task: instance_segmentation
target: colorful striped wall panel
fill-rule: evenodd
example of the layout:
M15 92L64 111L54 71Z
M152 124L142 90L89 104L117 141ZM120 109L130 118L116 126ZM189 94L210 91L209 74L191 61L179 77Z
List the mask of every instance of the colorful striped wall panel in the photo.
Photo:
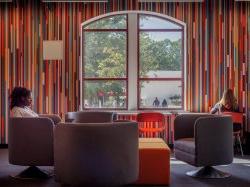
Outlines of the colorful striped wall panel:
M13 3L0 3L0 92L0 131L1 143L7 143L7 125L9 109L8 97L13 87L18 85L27 87L32 90L34 98L34 110L39 113L58 113L62 115L68 111L78 110L80 102L79 79L80 29L80 24L85 21L96 16L110 12L125 10L145 10L165 14L176 18L187 23L187 90L186 94L187 102L187 109L191 111L208 111L210 107L219 100L224 89L229 87L234 89L242 112L246 112L250 118L250 78L249 73L250 67L249 63L250 45L250 2L236 2L232 0L207 0L203 3L140 3L136 0L111 0L107 3L42 3L37 0L13 0ZM64 40L65 46L64 60L51 62L42 60L42 40L56 40ZM250 132L250 120L246 129Z

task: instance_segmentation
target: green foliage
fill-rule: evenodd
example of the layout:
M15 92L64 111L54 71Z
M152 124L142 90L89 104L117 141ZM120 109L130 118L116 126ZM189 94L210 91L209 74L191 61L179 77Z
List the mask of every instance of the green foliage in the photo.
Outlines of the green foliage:
M85 36L84 60L85 66L85 77L125 77L126 69L126 32L86 32L84 36Z
M106 18L101 19L92 23L91 23L84 28L87 29L126 29L127 26L126 21L126 15L116 15L118 16L114 16Z
M92 78L104 77L109 78L124 78L126 76L127 40L126 32L122 32L84 32L84 63L85 77ZM140 68L141 70L140 75L145 77L149 71L177 71L181 70L181 40L176 41L172 41L168 39L158 41L151 38L147 32L140 32ZM118 106L123 107L125 86L125 81L115 81L103 82L100 81L93 84L86 84L85 89L85 99L91 102L90 105L98 106L99 99L98 96L98 92L101 91L105 94L104 97L106 107L112 107L112 101L109 102L110 98L117 101ZM112 90L112 96L109 94ZM177 102L178 99L172 99Z
M140 71L141 69L140 75L144 77L146 76L149 71L159 71L163 70L174 71L180 71L181 69L181 40L175 41L172 42L171 40L167 39L161 41L157 41L153 40L150 38L148 33L141 32L140 37Z
M171 100L171 103L177 106L181 106L181 95L178 95L176 94L168 98Z
M100 100L105 101L107 101L103 103L104 108L105 107L110 107L110 105L112 105L114 99L119 104L123 104L123 99L124 98L120 97L123 93L123 88L125 87L124 82L120 81L86 81L85 84L85 99L86 99L91 103L87 103L91 106L95 106L98 107L99 101Z

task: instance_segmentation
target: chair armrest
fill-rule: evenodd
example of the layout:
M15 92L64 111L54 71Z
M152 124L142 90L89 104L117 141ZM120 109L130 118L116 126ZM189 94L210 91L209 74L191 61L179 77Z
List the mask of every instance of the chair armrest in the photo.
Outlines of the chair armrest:
M50 119L54 122L55 125L62 121L61 117L59 115L55 114L39 114L39 117L46 117Z
M233 158L233 125L232 120L230 116L222 116L214 115L216 116L202 117L198 118L195 123L195 147L197 158L197 166L209 166L227 164L231 163Z
M194 136L194 125L197 118L204 116L210 116L209 114L189 113L187 114L182 114L177 116L174 121L174 140L176 140L184 138L193 138Z

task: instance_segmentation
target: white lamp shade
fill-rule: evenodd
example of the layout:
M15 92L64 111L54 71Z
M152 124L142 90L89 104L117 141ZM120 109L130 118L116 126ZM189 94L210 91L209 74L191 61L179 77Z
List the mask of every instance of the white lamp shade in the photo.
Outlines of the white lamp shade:
M62 60L63 58L63 41L59 40L44 40L43 43L43 60Z

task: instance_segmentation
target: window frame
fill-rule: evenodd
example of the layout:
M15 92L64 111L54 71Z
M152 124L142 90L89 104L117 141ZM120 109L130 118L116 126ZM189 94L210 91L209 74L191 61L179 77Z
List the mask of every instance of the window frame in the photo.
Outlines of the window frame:
M184 87L185 83L184 78L184 52L185 54L184 47L184 41L185 37L184 34L185 26L173 21L169 19L158 16L140 13L138 13L137 18L137 31L138 37L137 44L138 48L137 65L138 66L137 73L137 109L140 110L183 110L184 108ZM182 44L181 48L182 52L181 65L181 78L162 78L164 77L158 78L152 78L140 77L140 33L143 32L180 32L181 34L181 40ZM143 81L162 81L166 82L171 81L181 81L182 88L181 93L182 104L180 108L171 108L165 107L167 108L161 107L157 107L159 108L153 107L148 107L148 108L140 106L141 93L140 84ZM180 29L140 29L140 15L157 17L157 18L168 21L181 27Z
M81 39L79 56L80 62L79 70L80 92L80 97L79 110L122 110L120 111L129 110L181 110L186 109L187 101L187 97L186 88L188 83L187 78L187 71L186 73L187 67L187 30L186 23L177 19L167 15L149 11L131 10L133 11L127 10L129 11L122 11L112 12L94 17L82 23L81 26L80 39ZM139 108L139 104L138 100L140 95L139 92L139 86L138 88L139 83L138 79L139 73L139 62L138 64L139 53L133 61L137 62L136 66L137 70L133 70L133 73L137 73L136 78L131 81L129 75L132 74L128 71L131 71L130 67L133 62L130 62L131 58L130 49L130 41L131 37L129 33L129 16L135 13L138 18L140 15L144 14L149 16L158 17L161 19L166 20L175 24L179 25L183 29L182 38L182 75L182 108L172 108L174 109L166 108ZM126 50L127 48L126 59L127 64L126 71L127 76L126 87L126 97L127 101L126 104L126 108L84 108L83 98L84 100L83 91L83 73L82 68L84 59L83 50L83 28L89 24L104 18L112 17L118 15L124 15L127 14L127 41L126 46L127 44ZM136 47L134 50L139 50L139 45L137 45L137 42L139 42L139 38L137 37ZM131 103L131 95L135 96L135 102ZM130 85L134 85L132 87L137 87L137 90L132 90ZM138 31L137 31L136 37L140 36ZM139 26L134 30L138 30ZM139 24L138 20L136 24ZM108 29L111 30L113 29Z
M81 36L82 40L81 47L81 51L82 55L81 60L81 65L84 67L79 69L82 69L82 71L80 71L81 77L81 88L80 88L82 93L81 96L81 109L90 110L127 110L128 108L128 14L119 14L121 15L125 15L126 17L126 29L84 29L84 27L86 27L92 23L98 21L102 19L105 19L110 17L114 17L115 15L106 16L98 19L87 24L83 26L81 26ZM84 43L84 33L86 32L125 32L126 34L126 43L125 41L126 47L125 46L126 52L126 57L125 64L126 70L125 75L127 76L123 77L116 78L110 77L93 77L89 78L85 76L85 69L83 64L84 62L84 46L82 46ZM82 91L82 88L85 88L86 81L97 81L125 81L126 85L126 104L124 108L115 108L111 107L109 108L105 107L101 108L91 107L88 108L84 106L84 105L82 102L84 102L84 91Z

